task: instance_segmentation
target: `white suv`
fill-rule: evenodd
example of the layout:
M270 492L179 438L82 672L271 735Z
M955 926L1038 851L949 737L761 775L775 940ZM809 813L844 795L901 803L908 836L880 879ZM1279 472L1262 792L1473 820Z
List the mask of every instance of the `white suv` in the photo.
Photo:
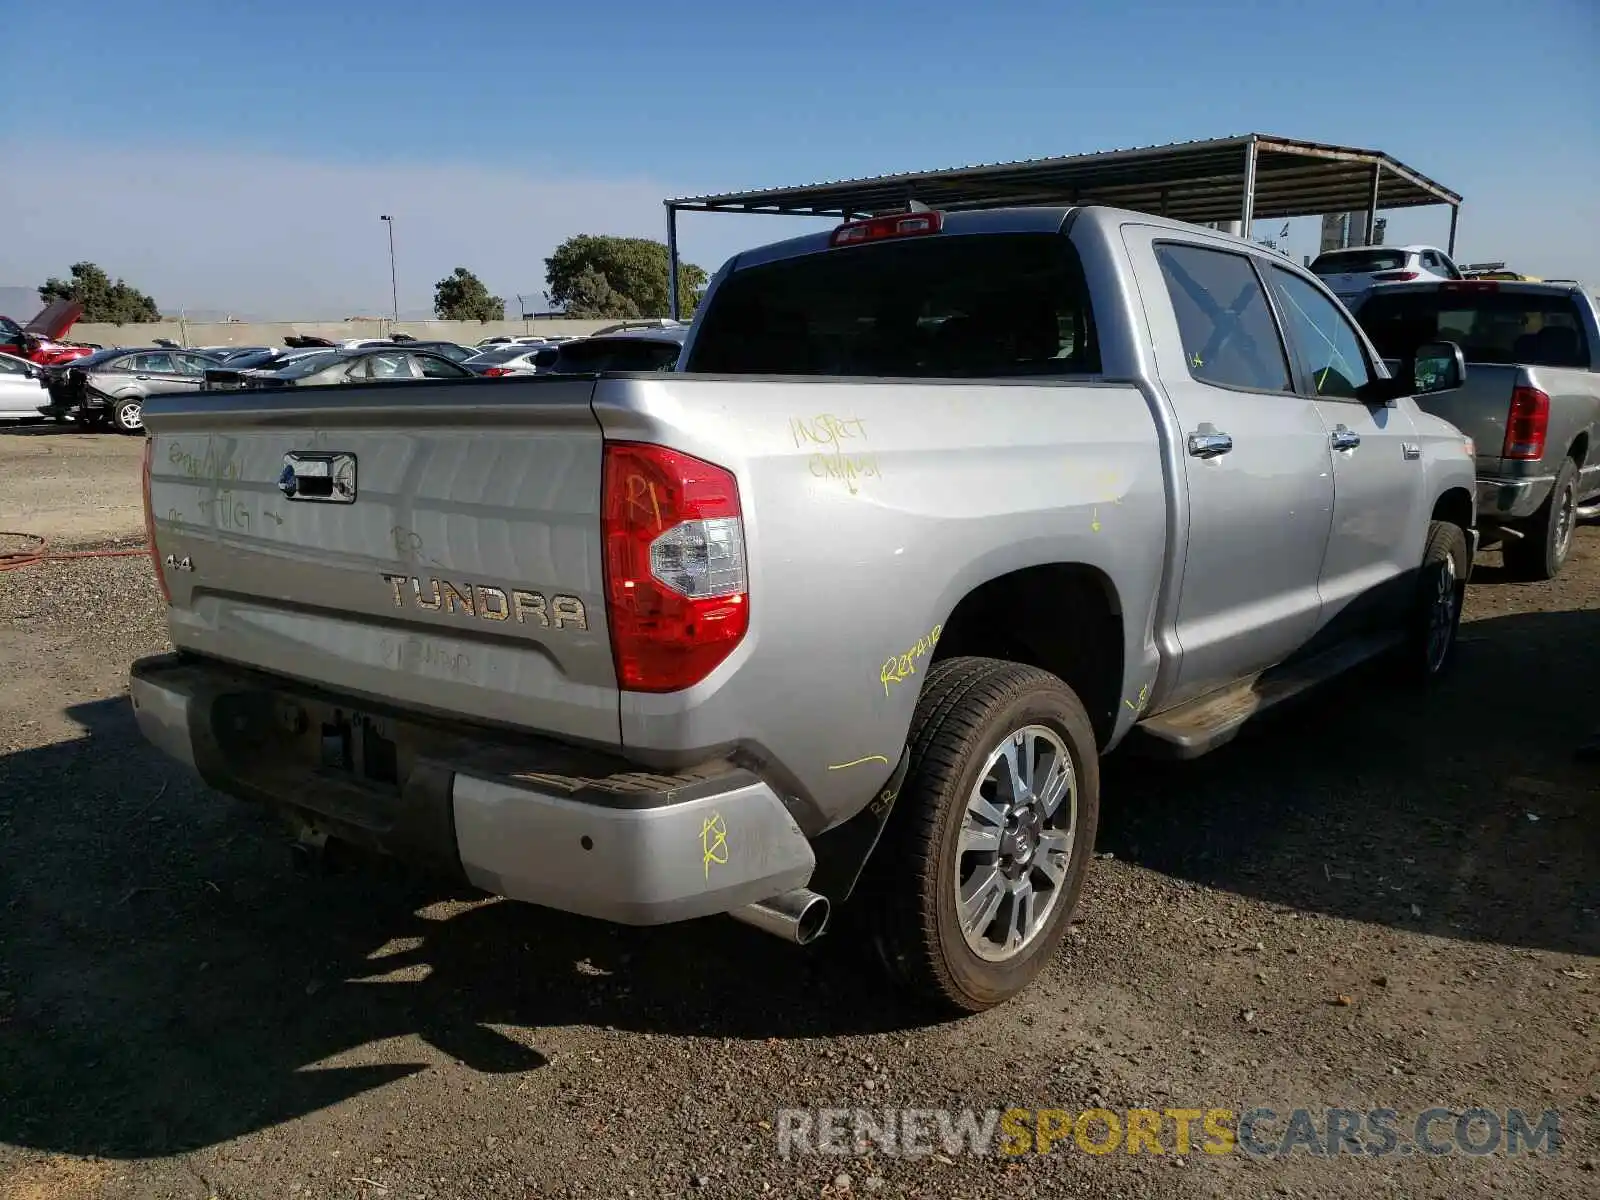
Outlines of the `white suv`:
M1318 256L1310 265L1310 270L1321 278L1349 309L1371 287L1384 283L1463 279L1462 273L1444 252L1434 247L1414 245L1401 247L1368 246L1329 251Z

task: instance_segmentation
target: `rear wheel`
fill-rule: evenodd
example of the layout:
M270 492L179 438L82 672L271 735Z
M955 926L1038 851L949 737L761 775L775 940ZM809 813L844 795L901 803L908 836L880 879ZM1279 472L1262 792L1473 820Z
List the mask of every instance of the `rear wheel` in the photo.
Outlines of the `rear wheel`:
M126 434L137 434L143 432L142 411L142 400L137 398L125 398L114 403L111 413L111 422L118 432Z
M1577 519L1577 466L1570 458L1563 461L1550 495L1539 511L1522 527L1523 537L1506 539L1504 558L1507 568L1519 578L1536 581L1552 579L1559 574L1570 552Z
M1065 932L1092 855L1098 812L1098 750L1085 708L1065 682L1043 671L999 660L961 657L934 664L919 700L911 732L911 764L883 842L869 864L864 901L878 954L893 976L916 995L950 1011L977 1012L999 1004L1024 989L1050 961Z

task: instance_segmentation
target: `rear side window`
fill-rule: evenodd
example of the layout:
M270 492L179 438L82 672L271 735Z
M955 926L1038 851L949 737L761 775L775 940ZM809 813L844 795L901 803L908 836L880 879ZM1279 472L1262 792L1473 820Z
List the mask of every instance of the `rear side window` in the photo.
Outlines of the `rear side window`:
M320 352L297 358L277 372L282 378L302 378L332 366L342 357L336 352Z
M426 354L416 354L412 358L420 367L423 378L450 379L471 377L471 372L449 360Z
M1265 391L1291 391L1289 373L1278 331L1259 279L1246 256L1189 245L1165 244L1155 247L1180 330L1187 366L1193 379L1223 387Z
M768 375L959 378L1078 375L1101 370L1089 299L1076 252L1067 238L1053 233L934 236L841 248L735 271L718 287L684 369L695 372Z
M1448 339L1460 345L1468 362L1579 368L1588 368L1592 354L1576 304L1570 294L1476 289L1469 286L1464 289L1433 289L1386 294L1378 291L1366 300L1355 315L1382 357L1405 361L1424 343Z

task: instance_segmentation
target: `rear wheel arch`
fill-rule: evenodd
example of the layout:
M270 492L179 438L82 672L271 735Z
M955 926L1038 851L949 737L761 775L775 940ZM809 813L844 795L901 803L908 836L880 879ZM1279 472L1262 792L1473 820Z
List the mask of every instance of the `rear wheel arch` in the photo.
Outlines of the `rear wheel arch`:
M935 661L964 655L996 659L1042 668L1066 682L1080 698L1088 712L1099 747L1106 746L1115 728L1124 675L1124 611L1114 584L1104 572L1088 564L1056 562L1035 565L1002 574L973 588L956 604L942 626L934 655Z
M1577 435L1569 449L1568 456L1581 469L1585 464L1588 455L1589 445L1589 432L1585 430Z

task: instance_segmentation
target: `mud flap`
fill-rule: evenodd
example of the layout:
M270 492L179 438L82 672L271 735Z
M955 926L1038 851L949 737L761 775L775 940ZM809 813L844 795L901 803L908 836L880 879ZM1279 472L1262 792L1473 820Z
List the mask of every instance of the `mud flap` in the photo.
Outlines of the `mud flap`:
M890 777L869 803L857 815L812 840L812 848L816 858L816 867L809 885L810 889L823 895L836 907L850 898L872 853L879 841L909 769L910 751L907 747Z

